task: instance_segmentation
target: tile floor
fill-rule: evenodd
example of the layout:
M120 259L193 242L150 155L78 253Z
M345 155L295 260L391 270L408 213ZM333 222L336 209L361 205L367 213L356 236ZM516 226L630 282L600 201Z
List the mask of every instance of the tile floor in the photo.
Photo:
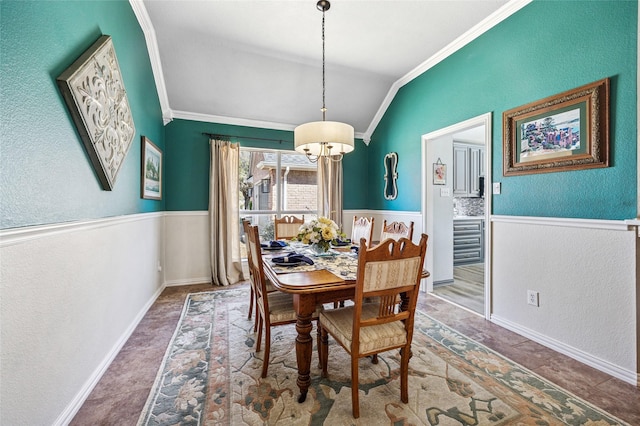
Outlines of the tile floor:
M210 285L193 285L167 288L153 305L71 422L71 426L102 425L135 425L143 408L169 341L173 334L182 309L185 298L188 293L214 290ZM513 360L580 397L633 425L640 425L640 389L614 378L487 321L481 317L430 295L420 294L419 308L433 317Z

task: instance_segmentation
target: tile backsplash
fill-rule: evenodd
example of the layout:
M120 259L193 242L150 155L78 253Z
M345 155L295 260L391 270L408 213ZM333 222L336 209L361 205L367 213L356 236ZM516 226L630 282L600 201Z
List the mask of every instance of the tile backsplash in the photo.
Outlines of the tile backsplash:
M454 197L454 216L480 216L484 215L484 198L477 197L473 198L459 197Z

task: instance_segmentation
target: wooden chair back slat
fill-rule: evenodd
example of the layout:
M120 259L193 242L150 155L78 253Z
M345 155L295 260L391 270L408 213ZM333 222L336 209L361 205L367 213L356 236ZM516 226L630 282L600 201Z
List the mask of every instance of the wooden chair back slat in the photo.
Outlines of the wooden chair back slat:
M363 237L369 245L371 244L373 233L374 218L372 216L371 218L354 216L352 228L351 239L352 243L358 243Z
M395 240L398 240L403 237L411 240L413 235L414 223L412 220L407 226L404 222L399 222L395 221L389 224L384 220L381 232L380 241L383 241L388 238L391 238Z
M286 239L287 240L291 239L297 236L300 226L304 224L304 214L301 219L290 215L286 215L280 218L274 217L274 229L275 239L278 240Z

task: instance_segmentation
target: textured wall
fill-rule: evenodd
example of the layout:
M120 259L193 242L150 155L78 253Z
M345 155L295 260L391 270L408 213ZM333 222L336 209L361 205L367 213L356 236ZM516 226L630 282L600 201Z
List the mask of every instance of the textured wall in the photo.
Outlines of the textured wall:
M67 424L102 373L117 353L157 295L163 283L162 273L157 271L157 262L163 263L164 219L161 212L104 219L76 224L60 225L3 233L0 245L0 319L2 326L0 377L0 425L60 425ZM137 391L133 382L131 388L123 391Z
M2 78L0 89L0 152L0 229L163 210L165 202L140 199L140 135L146 135L162 149L164 141L161 112L144 37L129 3L125 1L58 2L44 1L1 1L0 6L0 74ZM56 84L56 78L102 34L111 35L118 59L137 132L112 191L103 191Z
M518 332L528 332L535 340L561 347L567 355L589 357L595 367L631 381L638 372L636 345L638 341L638 331L636 323L636 285L635 270L637 262L636 239L633 230L626 231L520 223L493 223L493 255L494 263L492 285L493 320L502 325L515 326ZM539 292L539 308L526 304L527 289Z
M164 201L141 200L140 195L140 135L146 135L163 149L164 135L160 108L143 34L128 1L0 1L0 290L1 342L0 423L4 425L34 425L67 424L94 383L124 342L162 286L162 275L157 270L157 262L163 263L164 248L163 219L159 214L137 215L132 213L164 210ZM56 78L102 34L112 36L137 132L113 190L103 192L55 82Z
M399 155L399 198L395 201L386 201L380 196L368 198L369 209L416 210L420 208L420 187L414 179L402 179L420 169L420 136L487 112L493 112L492 168L493 180L502 182L502 194L493 198L493 214L607 219L636 218L637 182L637 117L636 113L637 75L637 33L638 5L637 1L602 1L586 2L564 1L535 1L524 8L400 89L372 137L369 166L370 186L373 194L382 194L382 158L388 151L397 151ZM604 78L611 77L611 168L508 177L502 177L502 112L506 110Z
M220 124L199 122L195 121L175 119L166 126L166 172L165 187L167 195L166 210L174 211L208 210L209 148L208 137L202 133L222 134L282 140L284 142L236 138L232 138L232 142L239 142L242 146L269 149L293 150L293 132ZM367 148L361 140L356 140L356 148L354 152L346 155L343 161L344 173L344 207L349 208L366 204L368 182L366 174Z

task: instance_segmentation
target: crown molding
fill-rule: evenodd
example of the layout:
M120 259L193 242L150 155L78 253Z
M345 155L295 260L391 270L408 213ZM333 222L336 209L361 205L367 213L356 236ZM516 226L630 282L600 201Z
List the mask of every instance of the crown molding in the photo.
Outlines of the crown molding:
M296 125L290 124L256 120L247 119L235 117L231 117L190 112L186 111L173 111L173 118L213 123L235 125L240 126L271 129L276 130L293 131Z
M293 131L297 125L293 124L280 123L240 118L205 114L188 112L189 111L172 111L173 118L221 124L225 124L241 126L276 130ZM357 139L363 139L363 134L357 132L353 135Z
M164 125L168 124L173 118L169 103L160 57L155 31L150 18L142 0L128 0L144 34L150 61L162 112L163 122Z
M399 79L393 83L372 121L364 134L364 138L370 140L372 135L387 109L400 88L425 72L477 38L478 37L527 5L534 0L511 0L506 4L445 47Z

